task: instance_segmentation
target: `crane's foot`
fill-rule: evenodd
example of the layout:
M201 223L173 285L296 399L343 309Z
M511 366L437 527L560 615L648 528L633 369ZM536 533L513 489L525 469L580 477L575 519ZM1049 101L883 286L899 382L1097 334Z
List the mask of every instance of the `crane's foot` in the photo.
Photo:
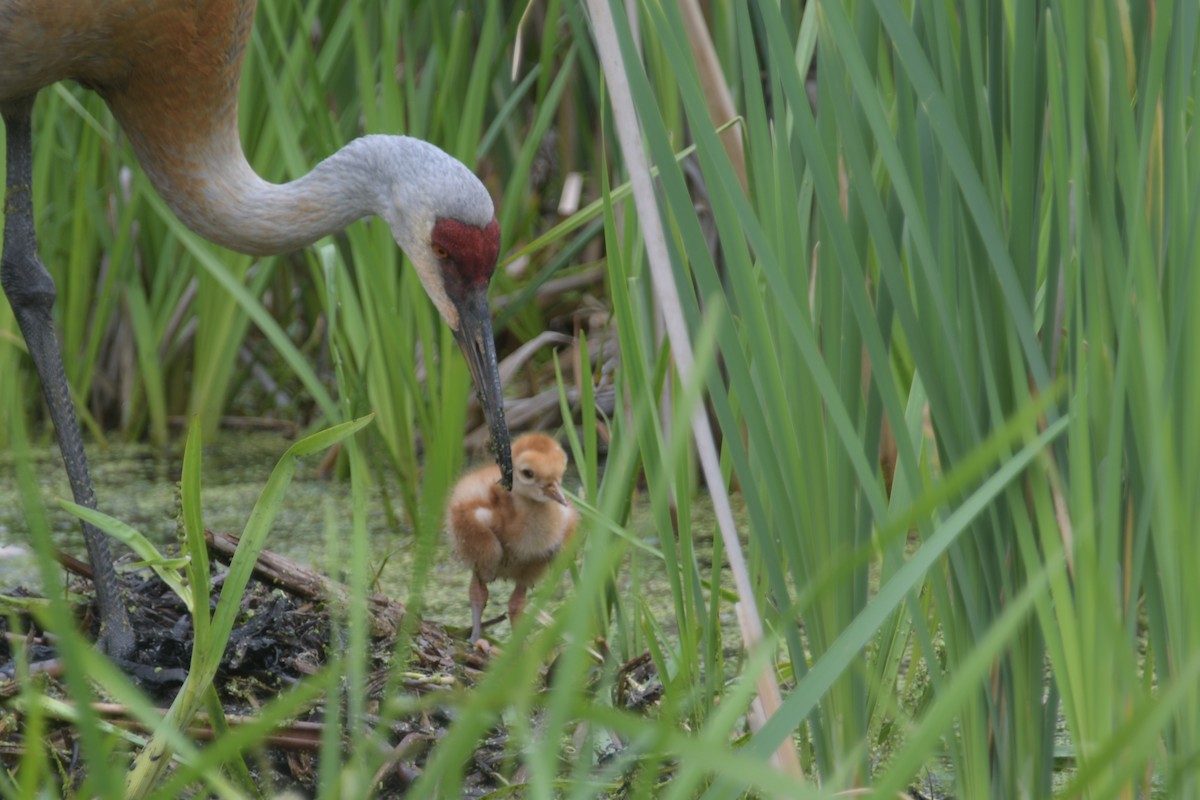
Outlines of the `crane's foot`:
M21 324L30 352L36 353L35 362L41 377L75 502L94 510L97 506L81 436L72 407L61 362L58 358L58 346L52 332L48 334L53 358L45 359L44 354L46 338L37 333L30 335L27 324ZM104 653L117 660L129 660L136 650L136 635L129 621L125 602L107 536L94 526L81 521L97 601L100 628L96 643ZM57 375L58 385L54 387L46 380L54 381ZM17 314L19 323L28 314Z
M99 585L96 585L100 619L100 630L96 642L98 648L105 654L118 663L132 660L136 652L137 646L136 634L129 622L127 609L119 582L112 588L111 596L107 599L108 607L99 604L100 593Z

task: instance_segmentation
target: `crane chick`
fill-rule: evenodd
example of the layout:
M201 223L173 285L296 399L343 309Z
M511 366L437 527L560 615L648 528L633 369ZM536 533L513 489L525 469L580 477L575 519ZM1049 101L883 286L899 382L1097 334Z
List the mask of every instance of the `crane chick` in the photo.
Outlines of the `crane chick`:
M489 596L488 585L497 578L512 578L515 584L508 606L509 622L514 623L524 608L527 589L541 576L557 553L573 534L579 515L563 495L561 486L567 462L566 454L554 439L544 434L530 432L512 442L514 480L511 494L500 486L500 469L492 465L471 472L461 478L452 492L447 517L447 530L457 556L473 570L470 591L472 618L471 642L481 639L481 618Z

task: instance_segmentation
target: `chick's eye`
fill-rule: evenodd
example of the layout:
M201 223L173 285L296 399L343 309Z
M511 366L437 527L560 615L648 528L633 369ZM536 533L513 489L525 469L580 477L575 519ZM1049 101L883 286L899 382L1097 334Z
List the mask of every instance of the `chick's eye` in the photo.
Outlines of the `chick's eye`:
M530 468L525 468L520 471L521 475L526 479L533 479L533 472Z
M433 253L439 260L443 259L447 259L449 255L446 249L439 245L433 244L431 247Z

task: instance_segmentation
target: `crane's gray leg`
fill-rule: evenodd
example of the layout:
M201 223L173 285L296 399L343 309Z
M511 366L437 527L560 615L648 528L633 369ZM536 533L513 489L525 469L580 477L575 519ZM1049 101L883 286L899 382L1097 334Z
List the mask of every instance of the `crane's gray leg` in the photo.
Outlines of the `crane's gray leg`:
M83 444L69 392L60 350L53 328L52 307L56 297L56 285L37 255L32 204L31 98L4 107L3 114L7 137L7 183L3 251L0 257L0 280L38 372L76 503L95 509L96 501ZM101 620L99 644L107 653L121 659L131 656L136 640L127 615L106 536L94 527L83 522L83 531L90 559Z

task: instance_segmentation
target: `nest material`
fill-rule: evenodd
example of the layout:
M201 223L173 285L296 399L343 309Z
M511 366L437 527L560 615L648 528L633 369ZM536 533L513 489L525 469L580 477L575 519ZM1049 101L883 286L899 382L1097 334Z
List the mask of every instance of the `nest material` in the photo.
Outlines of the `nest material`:
M214 682L230 726L252 720L258 708L292 685L317 671L344 636L329 608L344 603L347 588L277 554L264 550L242 598L241 608ZM124 576L131 623L139 638L134 659L119 664L164 711L185 679L190 662L193 637L191 619L182 601L148 569ZM472 686L486 666L486 658L459 633L432 622L413 623L406 640L408 656L401 684L407 692L418 694ZM273 774L261 778L276 791L293 789L309 795L318 787L317 765L325 708L319 705L264 740L264 759L258 763ZM450 704L433 711L387 722L386 738L393 746L391 757L375 779L376 797L400 797L420 773L431 744L441 738L453 721ZM19 651L48 696L70 697L58 678L62 671L52 638L37 631L30 617L22 621L28 633L9 633L5 617L0 622L0 698L1 702L19 693L14 658ZM403 605L375 594L368 601L372 632L367 711L375 725L384 724L378 715L385 693L396 689L392 667L403 618ZM464 776L463 797L479 797L521 777L503 723L499 723L481 740ZM79 781L84 765L74 758L76 730L66 723L51 726L42 745L59 760L60 774ZM17 714L0 710L0 764L16 768L24 749L23 728ZM653 704L662 688L645 658L620 673L638 676L637 689L621 697L626 708ZM210 608L217 606L224 574L216 562L228 562L237 543L236 537L207 532L210 554L214 561ZM146 733L125 709L115 704L98 704L97 710L113 723ZM93 600L80 607L80 626L95 633L98 616ZM189 732L200 741L213 736L203 713ZM65 556L62 560L76 573L90 574L87 565ZM85 578L77 577L75 591L90 591ZM18 589L8 596L31 593Z

